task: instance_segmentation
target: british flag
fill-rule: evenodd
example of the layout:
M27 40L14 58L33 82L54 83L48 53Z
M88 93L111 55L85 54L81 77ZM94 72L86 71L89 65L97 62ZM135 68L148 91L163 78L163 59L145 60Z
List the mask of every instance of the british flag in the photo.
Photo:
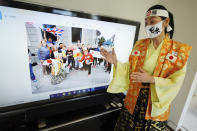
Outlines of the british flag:
M57 28L56 27L56 31L55 35L61 36L64 32L64 30Z
M59 28L55 28L57 27L53 28L44 28L43 30L53 34L56 35L61 36L64 32L64 30Z

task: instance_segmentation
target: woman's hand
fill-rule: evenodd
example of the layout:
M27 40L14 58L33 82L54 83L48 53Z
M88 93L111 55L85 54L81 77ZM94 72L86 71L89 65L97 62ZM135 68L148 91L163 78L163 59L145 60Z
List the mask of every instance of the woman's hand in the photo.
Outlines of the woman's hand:
M142 69L140 67L139 71L141 72L134 72L130 75L130 79L131 78L133 82L137 82L148 83L155 83L154 78L154 77L150 75Z
M114 49L112 49L112 54L110 53L106 50L102 48L101 48L100 52L103 57L103 59L104 59L108 62L115 65L116 67L117 63L117 59Z

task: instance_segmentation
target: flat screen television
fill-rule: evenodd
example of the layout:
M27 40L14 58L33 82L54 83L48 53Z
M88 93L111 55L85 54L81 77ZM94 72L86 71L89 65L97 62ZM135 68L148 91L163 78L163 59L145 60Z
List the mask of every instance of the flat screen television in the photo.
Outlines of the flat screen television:
M1 49L0 54L1 58L0 71L0 117L10 114L14 114L18 112L24 112L24 113L30 109L35 109L43 107L48 107L63 103L69 100L92 96L102 93L106 93L106 90L112 78L112 65L101 58L100 48L104 48L110 52L114 47L118 60L124 62L128 61L128 58L134 44L138 37L140 22L109 17L93 15L86 13L60 9L38 5L11 1L4 1L0 3L0 23Z

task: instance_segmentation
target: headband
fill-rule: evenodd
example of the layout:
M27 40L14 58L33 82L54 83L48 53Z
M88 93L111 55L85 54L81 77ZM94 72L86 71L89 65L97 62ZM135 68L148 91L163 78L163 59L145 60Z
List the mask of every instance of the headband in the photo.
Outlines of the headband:
M154 10L150 10L146 12L146 18L150 16L158 16L165 17L169 17L169 14L167 10L157 9L152 9ZM172 29L170 25L168 25L167 28L167 32L170 32Z

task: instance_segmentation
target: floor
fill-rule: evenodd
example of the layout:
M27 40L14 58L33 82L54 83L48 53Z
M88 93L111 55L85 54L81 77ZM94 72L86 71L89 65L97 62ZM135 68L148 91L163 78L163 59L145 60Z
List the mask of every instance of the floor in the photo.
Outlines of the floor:
M91 75L88 75L88 71L76 70L75 69L68 73L65 79L60 84L52 85L51 82L51 77L50 75L43 77L42 73L42 69L41 65L34 66L33 68L35 76L36 76L37 81L35 84L32 80L32 92L33 94L37 93L41 93L45 92L54 91L71 88L85 87L98 85L106 83L106 84L109 83L110 79L110 74L107 72L105 72L103 63L102 62L100 66L92 67L92 70Z
M183 131L197 131L197 95L194 95L192 98L190 105L187 112L183 123L183 128L184 126L183 130L185 127L185 130Z

